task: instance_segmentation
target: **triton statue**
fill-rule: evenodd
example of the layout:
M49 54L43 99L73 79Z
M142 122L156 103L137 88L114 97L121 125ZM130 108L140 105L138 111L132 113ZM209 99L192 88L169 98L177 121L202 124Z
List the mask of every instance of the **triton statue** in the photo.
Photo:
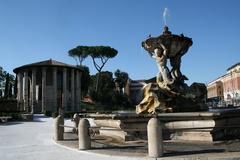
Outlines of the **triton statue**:
M137 107L137 113L143 113L145 112L156 113L158 109L162 112L170 109L172 111L182 111L205 110L206 106L204 103L204 99L206 95L206 88L204 84L196 83L189 87L184 81L189 79L181 73L181 59L184 54L188 51L189 47L193 44L192 39L184 36L183 34L179 35L175 35L170 32L167 26L165 26L162 35L155 37L149 37L144 41L142 43L142 47L156 60L159 70L159 72L156 77L156 81L158 89L154 91L153 86L149 84L145 86L144 93L144 98L141 103ZM170 60L171 70L167 67L167 61ZM154 98L150 96L148 95L154 95ZM153 91L156 94L152 94Z

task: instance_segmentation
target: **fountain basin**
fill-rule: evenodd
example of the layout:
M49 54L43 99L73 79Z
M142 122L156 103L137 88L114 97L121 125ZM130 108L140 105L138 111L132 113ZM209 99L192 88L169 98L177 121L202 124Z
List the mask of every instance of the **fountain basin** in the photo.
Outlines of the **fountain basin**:
M150 118L156 117L162 122L164 139L167 140L187 140L210 141L214 141L228 139L234 139L240 137L240 109L235 109L233 110L219 110L212 112L193 112L171 113L163 113L155 115L147 114L124 113L104 114L87 114L83 117L93 118L95 123L100 129L100 134L110 136L118 137L125 141L132 140L143 139L147 139L147 124ZM225 127L230 126L229 129ZM235 127L239 125L239 128Z

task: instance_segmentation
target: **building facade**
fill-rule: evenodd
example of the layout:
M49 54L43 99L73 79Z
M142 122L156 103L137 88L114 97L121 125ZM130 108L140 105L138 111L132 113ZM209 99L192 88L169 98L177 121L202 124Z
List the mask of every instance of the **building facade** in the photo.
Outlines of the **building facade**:
M218 98L221 100L225 101L227 104L238 105L240 104L240 63L238 63L234 65L227 69L227 73L224 75L209 83L208 83L207 87L208 91L208 98Z
M209 83L207 87L208 92L207 93L208 98L216 98L220 100L224 99L223 84L221 81L215 81L210 83Z
M81 91L81 76L82 70L72 65L70 65L50 59L45 61L24 65L13 70L17 77L17 99L19 108L23 111L35 113L42 113L46 111L57 112L61 109L67 112L76 112L80 110Z

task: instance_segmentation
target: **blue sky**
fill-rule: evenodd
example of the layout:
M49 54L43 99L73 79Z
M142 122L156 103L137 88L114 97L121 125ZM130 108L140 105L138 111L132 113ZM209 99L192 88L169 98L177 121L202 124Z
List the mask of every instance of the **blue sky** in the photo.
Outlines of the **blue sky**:
M10 73L16 67L26 64L49 59L51 58L60 61L71 64L75 64L75 60L67 55L68 50L78 45L108 45L113 47L119 51L118 55L107 63L103 70L115 71L117 69L127 72L132 79L147 79L155 76L158 71L155 61L141 48L141 43L148 35L157 36L162 33L163 23L162 15L165 7L169 9L170 15L166 21L171 31L175 34L183 34L193 39L193 45L182 59L182 72L190 79L189 83L196 81L205 83L210 81L225 73L228 67L240 61L240 0L175 0L38 0L0 0L0 65ZM89 67L92 74L97 73L92 64L91 59L86 59L83 63Z

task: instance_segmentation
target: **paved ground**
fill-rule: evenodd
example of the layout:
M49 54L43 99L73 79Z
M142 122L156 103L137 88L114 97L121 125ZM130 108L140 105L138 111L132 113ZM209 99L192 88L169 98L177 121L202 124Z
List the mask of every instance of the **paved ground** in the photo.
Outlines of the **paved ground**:
M116 149L108 150L110 149L92 150L88 152L76 150L76 147L72 147L67 145L62 145L56 144L53 140L52 136L53 130L53 119L49 118L39 115L35 115L34 122L9 122L4 124L0 124L0 160L79 160L107 160L111 159L116 160L140 160L152 159L146 157L146 150L139 156L130 157L126 154L126 150ZM212 159L217 160L236 159L240 159L240 152L230 152L231 148L235 149L240 147L239 141L236 143L230 144L230 150L220 153L207 150L204 152L188 152L178 153L173 155L165 154L165 157L158 159L182 159L194 159L203 160ZM173 150L177 149L178 151L183 149L183 145L170 145L167 150ZM202 148L202 145L198 145L191 147L198 149ZM222 147L217 147L218 149Z
M0 160L79 160L109 160L109 156L101 155L97 155L92 153L82 152L75 150L67 149L56 144L52 139L53 127L52 128L53 123L53 119L44 117L36 114L34 122L9 122L4 124L0 124ZM117 157L116 159L122 160L127 158Z

